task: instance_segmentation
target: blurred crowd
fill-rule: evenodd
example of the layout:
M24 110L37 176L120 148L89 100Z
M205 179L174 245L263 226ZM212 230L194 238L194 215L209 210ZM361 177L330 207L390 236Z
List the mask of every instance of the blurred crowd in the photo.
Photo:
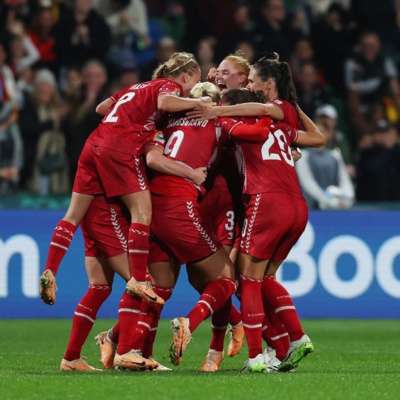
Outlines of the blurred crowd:
M178 50L193 52L200 63L205 80L210 68L216 67L225 56L239 50L252 62L275 51L291 66L300 106L320 127L327 135L327 145L322 149L305 151L297 169L302 187L311 208L348 208L354 201L400 201L400 151L399 138L400 116L400 0L145 0L3 0L0 4L0 196L12 196L21 192L49 195L70 193L77 161L85 140L102 118L95 113L95 106L107 97L128 85L151 79L153 70Z

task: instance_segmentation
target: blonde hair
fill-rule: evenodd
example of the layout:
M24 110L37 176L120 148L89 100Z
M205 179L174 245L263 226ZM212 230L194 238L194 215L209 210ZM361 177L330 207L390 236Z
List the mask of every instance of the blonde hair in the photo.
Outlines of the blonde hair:
M220 102L221 96L219 89L216 85L210 82L199 82L201 83L197 83L191 90L190 93L193 98L200 98L206 96L210 97L213 102L218 103Z
M239 50L234 53L229 55L224 58L224 61L228 61L233 63L238 72L244 74L248 77L250 70L250 64L249 62L242 51Z
M153 73L152 79L162 78L166 78L170 76L176 77L182 73L186 72L192 75L201 69L193 54L184 52L176 52L171 56L169 60L159 66Z

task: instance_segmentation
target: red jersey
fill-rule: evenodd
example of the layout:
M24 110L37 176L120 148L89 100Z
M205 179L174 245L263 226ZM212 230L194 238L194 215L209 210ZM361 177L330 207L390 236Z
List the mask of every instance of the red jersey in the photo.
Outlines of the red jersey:
M181 85L168 79L157 79L150 81L133 85L119 92L111 97L114 103L99 125L92 133L87 140L87 142L97 146L109 148L120 152L132 154L136 156L142 154L144 143L146 139L144 133L154 130L156 121L159 117L159 112L157 108L157 99L160 94L165 94L181 96L183 92Z
M296 129L300 129L299 121L298 116L295 109L292 104L291 105L288 101L277 98L277 99L273 100L272 102L281 108L284 114L284 119L280 122L284 122L286 123L290 126Z
M196 122L190 120L185 117L176 116L169 119L165 132L165 136L166 142L164 148L164 155L169 158L193 169L211 165L214 161L216 157L218 145L223 141L228 140L228 132L232 126L237 125L236 121L229 119L229 121L217 120L207 120ZM200 188L189 181L181 178L156 172L153 178L150 186L153 193L163 195L178 196L189 200L193 200L197 199Z
M276 123L271 126L271 130L266 141L262 142L250 142L240 141L236 155L241 158L241 170L244 184L243 193L247 194L270 193L285 193L302 198L302 193L298 182L290 147L291 143L297 139L297 131L285 123Z

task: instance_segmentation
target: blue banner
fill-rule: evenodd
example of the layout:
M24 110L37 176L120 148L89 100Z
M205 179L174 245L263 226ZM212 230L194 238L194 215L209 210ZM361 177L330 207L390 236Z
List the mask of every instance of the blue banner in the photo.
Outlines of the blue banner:
M325 211L310 213L310 219L306 230L278 272L278 279L292 295L301 318L400 318L400 211ZM84 248L82 234L78 229L71 246L61 265L57 278L58 290L56 304L51 307L42 303L38 294L38 280L42 271L53 229L59 220L63 217L64 211L28 210L0 210L0 318L49 318L53 317L70 318L77 304L86 291L88 286L84 265ZM175 292L163 310L163 318L169 318L186 315L197 300L198 296L188 283L186 274L183 267ZM100 310L98 317L116 318L119 299L124 289L124 281L116 276L112 294Z

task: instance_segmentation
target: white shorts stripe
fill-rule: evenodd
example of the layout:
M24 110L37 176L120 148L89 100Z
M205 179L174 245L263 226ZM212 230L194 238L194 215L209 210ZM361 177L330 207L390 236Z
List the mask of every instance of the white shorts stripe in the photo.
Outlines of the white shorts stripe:
M77 316L83 317L87 319L93 323L96 321L87 315L82 313L75 312L73 313Z
M130 248L129 253L140 253L147 254L150 252L147 250L143 250L131 249Z

